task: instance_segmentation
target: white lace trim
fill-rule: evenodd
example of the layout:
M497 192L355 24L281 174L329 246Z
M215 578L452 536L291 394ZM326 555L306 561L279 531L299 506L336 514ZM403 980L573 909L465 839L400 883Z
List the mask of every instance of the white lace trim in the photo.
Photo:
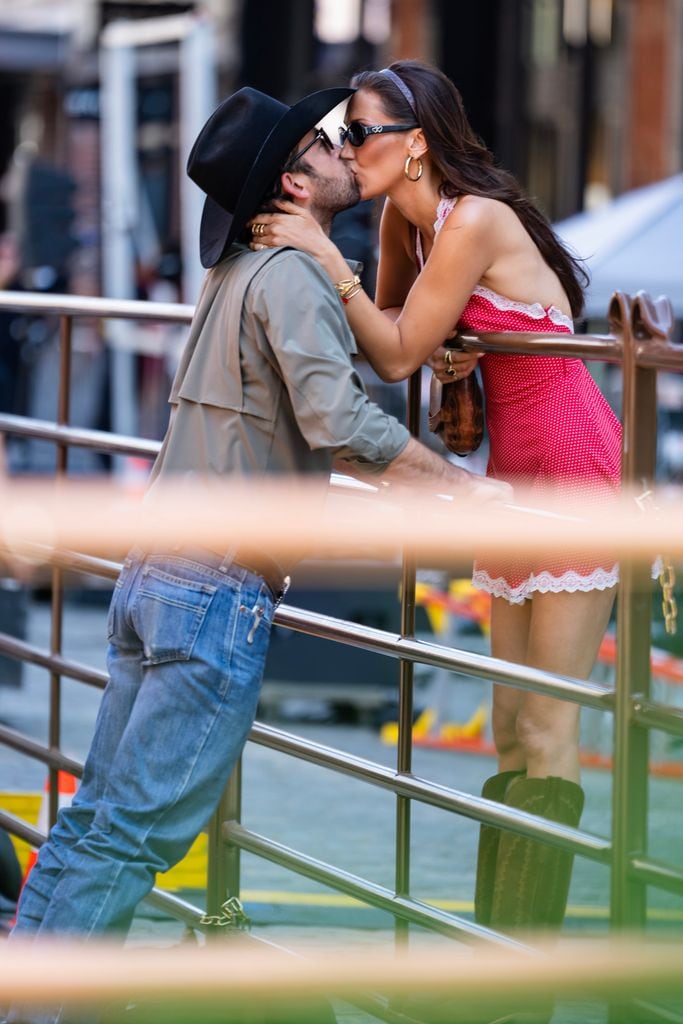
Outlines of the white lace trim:
M517 587L512 588L503 576L494 579L484 570L475 568L472 578L472 583L476 588L489 593L496 597L502 597L514 604L521 604L534 592L546 593L551 592L588 592L592 590L604 590L617 585L619 581L619 568L617 563L609 571L600 566L588 576L581 576L572 569L557 577L546 571L537 574L533 573ZM663 570L663 559L658 555L651 567L651 578L656 581Z
M544 319L547 315L554 324L565 326L573 331L573 321L555 306L544 307L538 302L532 304L510 299L496 292L478 284L472 292L486 299L498 309L502 311L510 311L522 313L534 319Z
M572 592L588 592L594 590L603 590L616 586L619 580L619 572L618 565L614 565L610 571L600 567L587 576L582 576L572 569L557 577L546 571L536 574L532 574L517 587L512 587L504 577L491 578L485 570L475 569L472 580L474 586L497 597L503 597L511 604L521 604L534 592L547 593Z
M534 319L544 319L547 315L553 324L564 326L573 332L573 321L558 308L552 305L546 309L538 302L531 304L509 299L503 295L478 284L473 290L473 294L477 294L491 302L499 310L523 313ZM435 235L439 232L447 216L451 213L457 202L457 197L450 198L444 197L438 202L434 227ZM416 238L419 263L423 265L423 254L419 231Z
M451 213L457 202L457 197L442 197L437 206L436 215L436 219L433 226L435 233L438 233L446 217Z

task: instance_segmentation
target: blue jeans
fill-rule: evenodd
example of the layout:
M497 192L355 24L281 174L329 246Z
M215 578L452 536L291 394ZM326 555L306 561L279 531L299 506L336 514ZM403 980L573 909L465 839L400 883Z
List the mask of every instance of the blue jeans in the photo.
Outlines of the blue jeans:
M138 902L149 893L157 876L181 860L212 814L249 733L255 717L274 608L273 594L260 577L207 551L182 549L171 555L131 553L116 584L108 619L108 685L105 689L81 785L71 807L63 809L30 874L21 898L13 938L57 933L85 937L102 932L127 931Z

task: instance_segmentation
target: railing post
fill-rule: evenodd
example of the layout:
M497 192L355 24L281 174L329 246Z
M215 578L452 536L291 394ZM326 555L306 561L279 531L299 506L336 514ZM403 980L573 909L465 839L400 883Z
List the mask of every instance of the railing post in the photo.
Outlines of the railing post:
M71 390L72 316L62 315L59 322L59 375L57 413L57 422L61 427L69 423ZM62 651L63 613L63 570L54 564L51 573L51 618L50 649L51 655L60 655ZM55 671L50 671L50 704L48 734L49 748L59 749L61 742L61 675ZM59 769L51 765L48 772L49 782L48 814L50 827L56 822L59 806ZM58 442L56 446L56 481L66 476L68 465L68 444Z
M409 773L412 769L413 685L414 677L414 667L411 661L401 659L399 663L399 693L397 767L398 773ZM396 838L395 891L398 896L409 895L410 884L411 800L398 795L396 811ZM401 587L401 636L414 636L415 626L415 603L416 561L412 551L405 551L403 555ZM409 378L407 401L407 425L412 436L420 437L421 367ZM408 924L396 918L396 935L399 942L407 941Z
M241 822L242 761L240 757L233 769L218 806L210 821L208 840L206 913L210 915L218 915L221 907L227 897L240 897L240 848L232 844L227 844L223 834L223 826L225 822Z
M632 711L636 696L648 696L650 687L651 574L650 565L626 557L621 560L617 626L617 651L614 740L613 817L613 855L610 918L612 930L644 929L647 911L645 886L630 876L630 859L634 852L644 852L647 846L647 829L649 732L634 723ZM622 334L623 354L623 413L622 480L626 492L648 489L654 481L656 450L656 371L637 367L638 343L645 337L633 320L638 302L616 292L610 310L614 332ZM649 529L644 520L643 529Z

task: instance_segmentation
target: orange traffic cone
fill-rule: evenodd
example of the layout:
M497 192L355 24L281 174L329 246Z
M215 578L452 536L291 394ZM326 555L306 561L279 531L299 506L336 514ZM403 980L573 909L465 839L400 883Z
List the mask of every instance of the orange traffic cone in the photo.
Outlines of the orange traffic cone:
M78 780L72 775L64 771L58 771L58 807L61 808L70 805L78 785ZM49 775L45 781L38 819L37 826L42 832L47 833L49 829L49 802L50 782ZM37 850L33 849L29 852L22 884L22 888L37 859Z

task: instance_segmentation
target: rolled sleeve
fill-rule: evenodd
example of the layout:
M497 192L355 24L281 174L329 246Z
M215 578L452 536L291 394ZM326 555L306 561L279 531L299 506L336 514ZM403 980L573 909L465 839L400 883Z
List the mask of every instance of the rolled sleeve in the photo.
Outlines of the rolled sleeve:
M311 450L328 449L334 456L371 471L381 472L400 454L408 442L409 434L405 427L370 401L352 362L355 345L339 300L326 274L309 256L293 250L285 250L267 264L251 285L248 309L260 321L290 400L299 429Z

